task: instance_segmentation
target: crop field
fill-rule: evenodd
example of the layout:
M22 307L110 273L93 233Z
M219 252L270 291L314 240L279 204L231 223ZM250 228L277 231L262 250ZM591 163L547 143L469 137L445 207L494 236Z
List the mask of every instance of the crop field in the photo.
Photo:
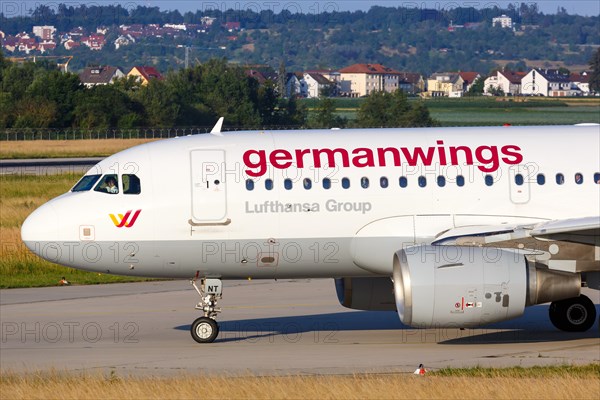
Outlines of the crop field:
M114 371L104 375L97 373L65 373L53 372L20 375L7 372L0 374L0 399L101 399L173 399L194 398L217 399L227 398L244 399L459 399L597 399L600 382L600 367L596 364L578 367L573 366L528 368L443 370L421 376L410 374L365 374L349 376L276 376L257 377L199 376L153 377L147 378L118 376Z
M0 175L0 288L49 286L56 285L63 276L73 284L90 284L131 281L136 279L86 272L56 265L41 259L29 251L21 241L20 228L26 217L38 207L50 199L68 191L81 176L71 174L37 176L20 175Z

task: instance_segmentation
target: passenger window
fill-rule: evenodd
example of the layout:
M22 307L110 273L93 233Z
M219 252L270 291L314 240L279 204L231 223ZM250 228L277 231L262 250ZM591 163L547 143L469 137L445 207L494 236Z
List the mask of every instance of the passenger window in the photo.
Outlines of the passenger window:
M421 175L418 179L418 183L419 187L424 187L428 184L427 183L426 177L422 176Z
M312 183L311 179L307 178L306 177L303 181L303 183L304 189L308 190L312 188Z
M265 182L265 186L266 190L272 190L273 188L273 181L270 179L266 179Z
M111 194L118 194L119 192L117 174L106 174L95 187L94 191Z
M87 191L91 190L94 185L98 180L101 176L101 175L97 174L99 175L87 175L83 176L77 184L72 188L72 192L80 192Z
M388 178L386 177L381 177L380 180L380 184L381 188L387 188L389 185Z
M254 181L250 179L247 179L246 182L246 188L248 191L252 191L254 188Z
M523 175L519 174L516 174L515 177L515 181L516 185L520 186L523 185L524 181Z
M560 173L556 174L556 183L559 185L563 185L564 183L564 175Z
M369 187L369 179L366 177L362 177L361 180L361 186L364 190L365 189Z
M330 189L331 187L331 180L328 178L324 178L323 181L323 188L326 189Z
M540 185L544 185L545 183L545 175L541 174L538 174L537 177L537 183Z
M132 174L123 174L122 178L123 186L123 194L141 194L141 186L140 179L136 175Z
M408 182L406 177L402 176L401 178L400 176L399 183L400 187L405 188L407 187L407 184Z
M444 187L446 183L445 177L443 176L438 176L437 179L437 183L439 187Z
M493 181L493 177L490 175L486 175L485 178L485 184L488 186L492 186L494 182Z
M293 184L291 178L290 180L289 178L284 180L284 186L286 190L291 190L293 188Z
M600 172L598 172L594 174L594 181L596 184L600 184Z
M456 178L456 180L457 186L461 187L464 186L465 182L465 180L463 176L462 175L458 175Z
M583 175L580 173L576 173L574 177L575 183L579 185L583 183Z
M343 178L342 181L342 186L344 189L348 189L350 186L350 180L347 178Z

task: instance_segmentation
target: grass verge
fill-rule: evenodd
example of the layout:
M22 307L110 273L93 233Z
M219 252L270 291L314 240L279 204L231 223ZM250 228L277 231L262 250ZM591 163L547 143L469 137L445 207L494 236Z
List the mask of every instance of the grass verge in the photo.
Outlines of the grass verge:
M97 139L91 140L88 139L84 140L41 140L19 141L0 141L0 159L48 158L77 157L106 157L120 151L137 145L155 140L156 139Z
M101 274L78 270L57 265L41 259L29 251L20 239L20 227L27 216L38 207L50 199L68 191L81 176L70 174L61 175L0 175L0 288L32 287L57 285L59 281L64 275L71 284L91 284L138 281L142 279Z
M341 399L477 399L485 398L504 399L597 399L600 380L598 364L579 367L556 367L493 369L468 369L417 376L410 374L359 374L351 376L341 376L215 377L185 375L173 377L121 377L112 371L106 375L83 373L60 373L56 372L27 374L5 373L0 374L0 398L21 399L35 399L58 398L64 399L133 398L158 399L205 398L210 399L233 398L256 399L298 399L302 398Z

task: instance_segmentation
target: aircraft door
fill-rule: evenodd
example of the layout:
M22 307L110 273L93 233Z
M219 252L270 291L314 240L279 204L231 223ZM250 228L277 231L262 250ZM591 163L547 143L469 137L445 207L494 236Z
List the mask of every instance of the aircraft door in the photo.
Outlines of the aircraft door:
M530 201L530 167L523 165L516 165L509 168L509 182L510 198L513 203L518 204L524 204Z
M192 150L190 154L191 160L191 167L192 221L200 223L221 222L227 218L227 192L225 162L225 150Z

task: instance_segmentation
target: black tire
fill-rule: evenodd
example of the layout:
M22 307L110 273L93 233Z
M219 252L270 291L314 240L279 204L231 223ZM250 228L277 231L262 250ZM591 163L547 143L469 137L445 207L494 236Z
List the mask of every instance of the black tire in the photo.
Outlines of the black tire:
M585 295L580 295L579 297L571 298L551 303L549 310L549 314L550 320L554 326L558 329L569 332L583 332L589 329L594 325L596 318L596 311L595 306L591 300Z
M191 335L194 340L199 343L211 343L215 340L218 335L219 331L219 326L215 320L207 317L200 317L195 320L192 324L190 329Z

